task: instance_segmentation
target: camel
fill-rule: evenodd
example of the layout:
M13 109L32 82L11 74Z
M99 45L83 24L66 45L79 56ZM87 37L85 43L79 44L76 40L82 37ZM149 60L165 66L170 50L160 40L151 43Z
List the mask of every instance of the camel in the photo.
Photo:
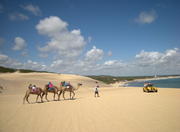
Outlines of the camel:
M60 91L58 95L58 100L60 100L60 97L63 92L63 97L65 101L65 96L64 95L66 91L70 92L70 99L74 99L75 93L74 91L79 89L80 85L81 87L82 85L83 84L79 83L77 84L77 88L73 87L75 86L70 85L70 87L68 88L64 86L60 85L59 91ZM73 93L73 95L71 98L71 94Z
M53 90L48 90L48 84L46 84L43 91L45 92L42 94L42 98L43 98L44 94L46 99L49 103L49 100L47 98L48 93L54 93L54 96L53 97L55 102L55 95L57 94L58 96L58 87L57 86L53 86Z
M36 100L36 104L40 95L41 99L41 102L43 102L42 98L42 94L43 92L42 88L38 87L36 87L36 91L34 93L31 88L28 88L25 95L23 99L23 105L25 103L25 99L28 103L30 103L28 99L31 93L32 94L37 95Z

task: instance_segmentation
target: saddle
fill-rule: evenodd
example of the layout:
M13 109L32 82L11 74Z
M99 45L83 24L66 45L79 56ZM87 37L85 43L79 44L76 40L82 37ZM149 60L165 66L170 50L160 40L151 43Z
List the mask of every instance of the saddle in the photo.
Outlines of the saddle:
M52 88L48 88L48 91L54 91L55 88L53 86Z
M69 88L71 87L68 85L64 87Z
M70 88L71 86L71 84L66 82L61 82L61 86L65 87L66 88Z
M34 93L35 94L40 92L39 88L35 88L33 90L31 87L31 93Z

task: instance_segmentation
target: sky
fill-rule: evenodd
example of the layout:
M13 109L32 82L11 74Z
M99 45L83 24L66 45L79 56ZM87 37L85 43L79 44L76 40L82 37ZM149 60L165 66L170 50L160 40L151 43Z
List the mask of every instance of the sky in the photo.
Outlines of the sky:
M180 1L176 0L37 0L13 0L0 0L0 66L3 66L20 69L28 69L61 73L87 75L103 75L126 76L163 75L176 74L180 74Z

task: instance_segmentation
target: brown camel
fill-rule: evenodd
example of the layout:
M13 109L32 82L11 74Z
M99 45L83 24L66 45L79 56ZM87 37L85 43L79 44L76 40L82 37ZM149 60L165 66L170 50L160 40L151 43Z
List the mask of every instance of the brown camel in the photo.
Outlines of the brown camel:
M58 100L60 100L60 97L63 92L63 97L65 101L65 96L64 96L66 91L70 92L70 99L74 99L75 95L75 92L74 91L79 89L80 85L81 87L82 85L83 84L79 83L77 84L77 88L73 87L75 86L70 85L69 88L68 88L64 86L60 85L59 91L60 91L58 95ZM71 94L73 93L73 95L71 98Z
M55 101L55 95L57 94L58 96L58 87L55 86L54 85L52 90L47 89L49 88L48 85L49 84L46 84L43 91L45 92L42 94L42 99L45 94L45 97L48 102L49 100L47 98L48 93L54 93L54 96L53 97Z
M42 97L43 90L39 87L36 87L36 90L34 91L33 92L31 88L28 88L25 95L23 99L23 105L25 103L25 99L28 103L30 103L28 99L30 95L30 94L37 95L36 100L36 104L40 95L41 99L41 102L43 102Z

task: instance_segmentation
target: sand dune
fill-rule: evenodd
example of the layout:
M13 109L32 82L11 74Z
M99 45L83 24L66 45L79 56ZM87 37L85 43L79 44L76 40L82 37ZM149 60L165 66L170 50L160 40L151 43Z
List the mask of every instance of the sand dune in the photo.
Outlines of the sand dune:
M96 81L92 79L87 77L76 75L62 74L44 73L8 73L4 74L0 74L0 84L7 88L7 92L6 93L18 94L19 93L24 93L30 83L33 84L34 84L39 87L43 88L45 84L47 84L50 80L54 85L59 86L61 81L70 81L72 85L76 86L78 82L79 83L85 84L86 87L90 87L94 86L94 82ZM99 82L101 86L109 86L101 82Z
M6 87L0 95L0 132L53 132L111 132L109 131L116 132L180 132L180 116L179 112L180 108L180 89L159 89L159 93L143 93L141 88L122 88L124 87L114 88L100 82L101 89L100 90L100 98L94 98L93 95L94 80L89 78L75 75L51 74L47 73L16 73L12 74L0 74L0 84ZM71 81L75 86L77 82L83 83L83 87L76 91L76 100L69 100L53 101L41 103L35 103L35 96L30 96L30 100L33 104L22 104L22 99L29 83L37 84L38 86L42 87L50 80L57 85L58 85L61 80ZM49 93L48 98L52 101L53 95ZM68 93L66 93L66 97L68 97Z

